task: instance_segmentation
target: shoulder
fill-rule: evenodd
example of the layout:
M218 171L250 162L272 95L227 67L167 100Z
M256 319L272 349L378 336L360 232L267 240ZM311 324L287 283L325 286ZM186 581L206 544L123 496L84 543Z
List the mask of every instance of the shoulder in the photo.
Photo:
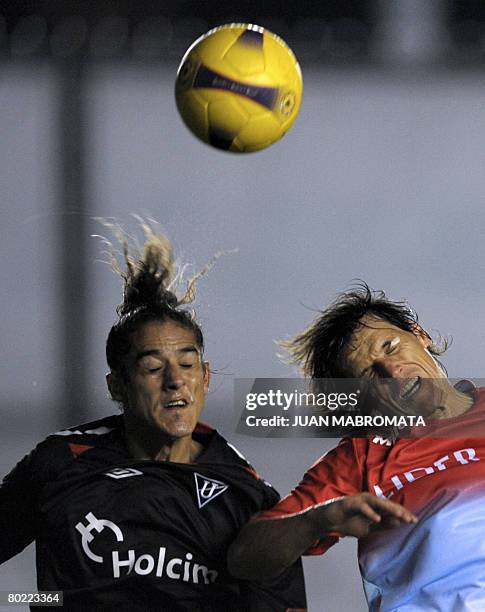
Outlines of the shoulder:
M474 407L481 408L485 408L485 387L478 387L473 391L474 401Z
M209 464L222 470L227 470L236 471L246 482L263 491L265 496L274 498L274 503L279 499L279 495L272 485L263 478L238 448L222 436L218 431L203 423L199 423L194 433L194 438L201 440L201 435L206 438L203 442L205 449L199 458L198 462L205 464Z
M120 416L114 415L99 420L61 430L50 434L43 440L27 455L20 461L5 479L6 483L13 478L26 480L39 484L44 483L56 477L67 466L83 452L94 447L101 437L120 429Z
M324 486L332 484L347 489L350 485L353 490L360 490L366 468L371 442L368 438L343 438L338 444L320 457L305 473L299 486L313 490L319 490Z
M325 453L310 467L309 471L316 469L323 464L344 464L348 462L357 462L367 454L371 443L369 438L353 438L347 437L342 439L332 448Z
M45 440L38 445L36 451L41 453L50 452L66 452L73 456L77 456L84 451L99 445L99 444L118 437L122 429L122 415L112 415L101 419L63 429L50 434Z
M121 430L122 424L122 415L111 415L101 419L63 429L49 435L46 439L51 441L70 438L71 439L99 439L100 436L105 436L113 432Z
M209 462L238 466L252 473L255 478L259 480L260 476L245 457L233 444L228 441L215 429L204 423L198 423L197 427L194 433L194 439L202 442L204 449L199 459L202 462Z

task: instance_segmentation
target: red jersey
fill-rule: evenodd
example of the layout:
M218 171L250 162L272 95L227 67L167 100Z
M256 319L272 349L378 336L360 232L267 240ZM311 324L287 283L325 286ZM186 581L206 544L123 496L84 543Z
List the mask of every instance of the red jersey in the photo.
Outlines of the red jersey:
M393 443L379 437L344 439L310 468L299 485L273 508L258 515L257 520L282 518L301 513L339 497L365 491L400 503L419 517L417 525L404 525L390 531L374 533L359 541L359 562L370 609L384 611L461 610L485 610L485 543L482 532L485 527L485 437L472 437L483 425L485 417L485 389L475 390L475 402L470 410L458 418L439 422L440 438L402 438ZM305 554L321 554L339 539L337 535L328 535L310 548Z

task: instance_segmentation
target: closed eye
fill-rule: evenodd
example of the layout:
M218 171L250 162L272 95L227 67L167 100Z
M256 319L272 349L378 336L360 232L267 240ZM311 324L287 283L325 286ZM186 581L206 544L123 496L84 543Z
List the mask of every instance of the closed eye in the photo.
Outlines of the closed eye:
M396 350L400 343L400 337L395 337L394 339L388 340L383 343L383 348L385 348L387 354L393 353Z
M398 348L402 339L398 336L394 337L395 338L385 340L382 344L382 349L385 351L386 355L393 354ZM373 377L376 373L374 363L360 372L360 377L364 377L369 378Z

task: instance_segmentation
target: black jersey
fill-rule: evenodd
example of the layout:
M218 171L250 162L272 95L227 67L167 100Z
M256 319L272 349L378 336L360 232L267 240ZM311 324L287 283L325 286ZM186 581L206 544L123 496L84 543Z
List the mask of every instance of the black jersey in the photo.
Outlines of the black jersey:
M122 416L117 415L51 435L22 460L4 480L0 489L0 562L7 560L35 539L38 590L63 590L65 610L127 610L261 612L306 608L301 564L297 563L271 585L260 586L238 582L229 575L226 566L227 549L241 527L255 512L272 507L280 499L274 489L259 477L243 457L214 430L200 423L192 436L205 448L195 463L187 464L131 459L124 441Z

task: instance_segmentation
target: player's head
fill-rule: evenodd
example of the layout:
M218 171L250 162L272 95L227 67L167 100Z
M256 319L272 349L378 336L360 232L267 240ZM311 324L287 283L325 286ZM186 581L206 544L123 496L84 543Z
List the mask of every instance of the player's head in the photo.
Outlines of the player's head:
M154 232L149 226L143 225L146 240L140 253L130 254L126 235L119 236L123 246L125 269L119 271L124 281L124 298L117 310L119 318L110 330L106 345L106 354L110 372L106 378L112 398L120 403L127 418L137 421L141 426L162 430L173 438L191 434L203 407L209 381L209 364L203 360L204 341L202 332L192 312L183 307L194 298L195 280L191 281L183 297L178 298L174 289L179 279L171 245L167 238Z
M364 282L351 290L340 295L304 332L281 344L289 352L291 363L297 364L305 375L314 379L327 378L356 377L371 374L382 377L407 378L415 375L414 370L422 370L419 375L423 377L442 377L445 373L435 357L443 353L447 346L437 346L418 323L417 313L405 302L389 300L383 291L372 291ZM421 368L410 366L417 361Z

